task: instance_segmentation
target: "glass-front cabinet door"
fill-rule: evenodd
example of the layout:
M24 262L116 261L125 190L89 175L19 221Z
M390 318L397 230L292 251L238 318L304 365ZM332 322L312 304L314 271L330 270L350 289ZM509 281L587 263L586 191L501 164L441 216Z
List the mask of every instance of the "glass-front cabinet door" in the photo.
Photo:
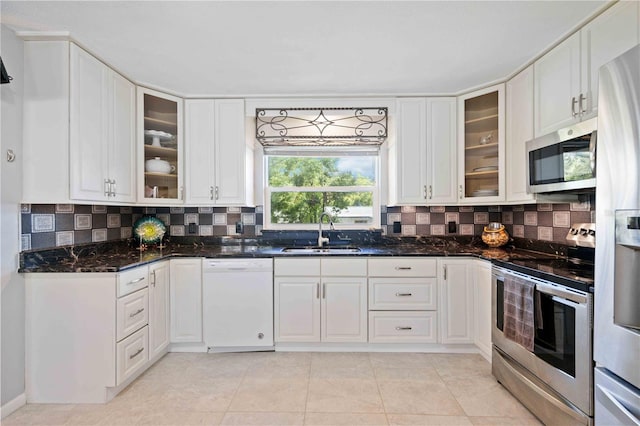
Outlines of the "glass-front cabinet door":
M139 185L138 200L151 204L181 204L183 200L183 134L182 125L183 103L182 99L144 88L138 87L138 96L139 147L138 151L139 167Z
M504 200L505 195L504 148L504 85L502 84L464 95L458 98L459 118L459 181L458 196L461 202L488 203ZM525 167L524 158L521 167Z

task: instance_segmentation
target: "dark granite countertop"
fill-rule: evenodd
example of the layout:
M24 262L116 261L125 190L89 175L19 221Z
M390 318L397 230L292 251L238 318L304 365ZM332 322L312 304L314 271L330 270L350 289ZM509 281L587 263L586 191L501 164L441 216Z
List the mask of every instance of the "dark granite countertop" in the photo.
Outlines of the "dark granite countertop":
M19 272L26 273L48 272L59 273L84 272L115 272L166 259L181 257L230 258L262 258L308 256L336 256L332 254L311 253L307 254L282 252L285 246L275 245L263 245L264 241L254 239L221 241L208 241L204 239L190 241L185 239L180 241L169 241L164 248L150 247L143 251L139 250L132 241L126 241L59 248L21 253L21 267ZM491 260L509 261L519 259L558 258L549 254L516 248L512 246L505 248L489 248L477 238L419 238L386 238L374 245L358 245L361 251L354 253L340 253L340 256L470 256Z

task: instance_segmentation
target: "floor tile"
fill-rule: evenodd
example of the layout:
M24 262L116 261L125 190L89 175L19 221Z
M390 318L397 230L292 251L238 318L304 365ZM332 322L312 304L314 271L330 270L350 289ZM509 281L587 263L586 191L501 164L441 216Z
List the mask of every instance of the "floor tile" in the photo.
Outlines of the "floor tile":
M306 410L312 412L342 412L365 413L383 413L384 411L379 391L375 380L369 379L319 379L311 378L309 385L309 392L306 406Z
M431 367L425 368L375 368L375 376L378 381L394 381L399 380L442 383L442 381L435 369Z
M280 425L284 426L293 425L304 425L304 413L302 412L289 413L285 412L227 412L222 420L221 425L258 426L264 425L268 426L273 425Z
M255 379L245 378L236 393L229 408L229 411L300 412L305 411L305 404L307 396L308 380L294 379Z
M429 358L432 364L438 373L442 378L453 377L486 376L491 376L491 366L480 354L430 354Z
M388 414L388 418L389 424L394 426L407 425L439 425L446 426L444 425L459 426L471 426L472 424L470 420L465 416L445 416L423 415L399 414Z
M443 383L433 382L427 383L411 381L379 381L379 386L386 413L424 414L443 415L466 415L454 397Z
M502 425L507 426L543 426L543 424L535 418L527 418L497 417L468 417L473 425L500 426Z
M388 425L388 424L385 414L365 413L323 413L307 412L305 418L305 425L331 425L331 426L348 425L359 426L357 425L367 426Z
M432 367L432 363L430 358L430 354L416 353L370 353L369 355L371 363L374 368L423 368Z
M165 426L174 426L178 425L182 426L201 425L220 425L224 415L224 413L189 411L159 410L142 415L136 425Z

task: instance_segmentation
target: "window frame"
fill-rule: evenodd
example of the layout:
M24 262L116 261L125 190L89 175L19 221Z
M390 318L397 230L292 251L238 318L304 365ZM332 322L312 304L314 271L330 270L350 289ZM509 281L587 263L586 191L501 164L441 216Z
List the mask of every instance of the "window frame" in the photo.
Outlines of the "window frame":
M335 186L331 187L323 186L311 186L303 187L291 186L273 187L269 186L269 157L299 157L301 156L323 158L329 157L340 158L344 156L339 153L328 150L316 150L302 155L294 153L264 153L263 162L263 192L264 196L263 219L263 230L307 230L311 229L315 230L316 223L294 224L273 223L271 220L271 194L277 192L370 192L372 196L373 217L372 222L364 224L351 223L349 224L334 223L335 230L368 230L372 228L377 229L381 229L381 212L380 199L381 185L380 178L381 174L380 159L381 156L379 152L375 155L368 155L375 157L375 185L369 186ZM328 221L324 220L325 228L323 229L328 229Z

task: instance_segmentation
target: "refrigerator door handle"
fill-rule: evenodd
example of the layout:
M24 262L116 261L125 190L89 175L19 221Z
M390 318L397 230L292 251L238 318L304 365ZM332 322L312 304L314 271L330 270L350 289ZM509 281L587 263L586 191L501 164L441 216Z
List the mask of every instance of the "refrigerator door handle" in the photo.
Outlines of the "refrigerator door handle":
M596 385L597 390L601 392L607 400L600 400L600 401L609 405L609 411L622 414L625 418L627 420L633 425L640 426L640 419L636 416L623 405L613 393L600 385Z

